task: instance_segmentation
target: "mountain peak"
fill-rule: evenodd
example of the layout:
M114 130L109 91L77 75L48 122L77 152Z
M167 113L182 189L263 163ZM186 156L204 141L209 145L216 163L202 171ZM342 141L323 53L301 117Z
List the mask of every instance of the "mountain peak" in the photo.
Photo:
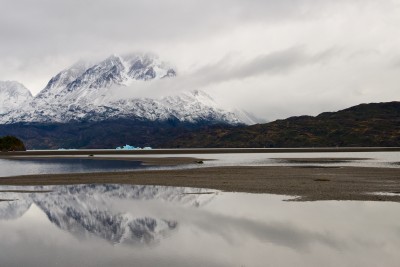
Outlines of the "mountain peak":
M20 83L15 81L0 81L0 114L6 113L18 107L27 101L32 99L32 95L30 91L26 87Z
M53 122L66 123L72 121L96 121L122 118L126 119L160 121L171 119L194 123L198 121L212 123L219 122L236 124L241 122L234 113L221 109L210 96L200 90L196 90L160 99L153 99L122 95L118 89L125 87L130 90L140 83L172 78L177 75L175 69L169 64L159 59L155 54L129 54L124 56L112 55L96 63L89 63L81 60L68 68L61 71L49 81L46 87L27 105L20 110L16 110L8 115L0 117L0 123L29 122Z
M56 95L63 89L75 80L80 76L86 71L90 64L86 61L80 60L68 68L61 71L56 76L52 77L46 86L35 98L47 98L51 95Z
M11 94L22 94L31 95L31 92L22 84L16 81L0 81L0 92L8 92Z

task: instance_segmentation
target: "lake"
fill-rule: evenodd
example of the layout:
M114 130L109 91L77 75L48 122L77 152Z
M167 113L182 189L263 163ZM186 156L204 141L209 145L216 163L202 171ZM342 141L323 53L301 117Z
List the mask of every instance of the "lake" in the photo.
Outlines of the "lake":
M0 202L0 266L198 266L397 266L400 261L400 204L387 202L335 201L300 202L288 201L293 197L262 194L230 193L204 189L154 186L123 185L105 185L44 186L28 187L0 186L0 199L7 200Z
M299 166L299 165L340 167L341 166L372 167L400 168L400 152L389 152L383 151L381 152L309 152L269 153L224 153L216 154L212 153L208 154L173 154L173 153L165 155L159 154L146 155L146 157L186 157L201 158L209 160L204 162L204 165L194 165L198 167L239 166ZM129 158L134 159L138 155L99 155L96 157L108 157ZM306 162L296 163L287 161L283 159L316 159L316 162ZM334 159L338 159L337 161L327 162L318 162L317 158ZM189 168L193 168L193 166L188 166ZM339 160L343 158L343 162Z
M139 161L118 160L92 159L68 158L62 158L52 157L54 158L22 159L0 159L0 177L23 175L44 174L82 173L89 172L102 172L125 171L134 170L142 167Z
M212 154L175 154L145 155L145 157L153 158L162 157L188 157L208 159L204 164L190 164L182 166L142 166L139 161L134 161L135 158L142 157L144 155L96 155L87 159L77 158L64 158L55 156L43 158L21 159L0 159L0 177L35 174L77 173L94 172L104 172L127 171L141 169L170 169L193 168L228 166L297 166L301 165L305 166L329 166L334 167L347 166L370 167L377 167L400 168L400 152L331 152L321 153L234 153ZM305 162L297 163L284 160L289 158L334 158L353 159L349 160L326 162ZM130 159L128 160L106 160L103 158L111 158Z

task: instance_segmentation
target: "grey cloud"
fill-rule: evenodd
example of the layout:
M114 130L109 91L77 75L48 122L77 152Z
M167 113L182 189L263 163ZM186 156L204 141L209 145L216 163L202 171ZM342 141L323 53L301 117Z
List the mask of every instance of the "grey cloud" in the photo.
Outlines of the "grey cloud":
M363 102L395 100L400 97L397 86L400 76L396 72L398 64L393 55L399 55L400 40L397 36L400 12L397 1L387 0L378 1L368 0L216 0L212 1L196 0L162 0L158 1L138 0L85 0L81 1L51 0L0 0L0 80L18 80L36 93L43 88L51 76L81 58L103 58L111 54L139 51L154 52L172 63L176 62L180 77L175 80L136 88L136 92L145 94L147 87L154 87L154 93L163 93L185 89L213 89L237 107L246 109L267 119L281 118L289 114L324 112L328 102L333 109ZM292 98L291 105L274 104L280 100ZM232 54L216 63L217 59L228 54ZM362 97L351 92L364 92ZM192 68L192 64L203 67ZM293 105L300 109L294 111Z
M249 60L241 60L239 55L235 54L227 55L215 63L203 66L193 72L180 75L174 79L157 81L152 83L147 83L140 85L136 84L132 87L118 89L126 95L130 93L134 96L146 96L153 97L158 95L169 94L185 90L203 88L209 86L217 85L221 83L266 75L284 75L297 69L309 65L322 64L328 61L335 55L339 55L341 50L332 48L313 54L307 53L305 47L301 46L274 52L256 57Z
M395 57L390 61L388 65L390 66L387 66L391 69L400 69L400 56L397 56Z
M295 47L259 56L250 60L242 62L233 62L232 58L230 57L224 59L215 64L206 66L202 68L192 76L203 79L206 83L217 82L223 82L231 80L238 80L266 74L284 74L300 67L312 64L324 63L334 55L338 55L340 51L334 48L313 54L307 53L304 47Z
M0 12L0 32L2 39L0 54L21 54L25 56L40 55L46 55L50 53L70 53L76 49L86 50L94 47L98 50L102 47L108 50L121 44L132 43L145 43L156 41L165 43L176 41L183 42L205 36L214 35L238 27L250 21L260 21L271 24L284 20L307 19L317 16L324 7L331 6L330 1L301 0L261 1L228 0L208 1L193 0L181 1L176 0L154 1L137 0L133 1L120 0L112 1L99 0L95 1L55 1L45 0L31 1L27 0L17 1L2 0L2 8Z

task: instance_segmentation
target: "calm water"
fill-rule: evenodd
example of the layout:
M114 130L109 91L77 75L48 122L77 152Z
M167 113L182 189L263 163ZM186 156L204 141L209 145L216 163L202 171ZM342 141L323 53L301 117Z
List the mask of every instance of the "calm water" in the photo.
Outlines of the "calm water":
M0 199L15 199L15 201L0 202L0 266L398 266L400 259L400 203L338 201L312 202L295 202L281 201L290 197L260 194L226 193L213 190L149 186L103 185L81 185L75 186L27 187L0 187ZM16 193L3 190L51 190L51 192L34 192Z
M71 158L67 159L63 158L42 158L40 159L0 159L0 177L35 174L46 174L69 173L99 172L117 171L132 170L141 168L140 162L136 161L112 160L83 159Z
M146 155L146 157L188 157L208 159L210 161L206 161L201 165L194 165L198 167L237 166L296 166L300 165L315 166L338 166L379 167L400 168L400 152L340 152L318 153L313 153L234 153L212 154L180 154L158 155ZM352 158L353 160L332 163L328 162L322 163L298 163L288 162L281 159L289 159L292 158L296 159L303 158L333 158L337 159L344 158ZM136 155L118 155L118 157L123 158L123 157L132 158L139 157ZM116 155L99 155L96 157L116 157ZM193 168L194 166L192 165L187 168Z
M183 166L164 166L160 167L154 166L141 166L140 162L131 160L137 157L143 157L143 155L97 155L93 158L89 159L83 159L73 158L67 159L58 157L35 159L0 159L0 177L33 174L77 173L92 172L102 172L123 171L139 169L168 169L191 168L226 166L296 166L300 165L315 166L338 166L381 167L400 168L400 152L341 152L339 153L241 153L237 154L233 153L217 154L179 154L157 155L146 155L146 157L188 157L208 159L204 164L191 164ZM354 160L340 162L310 163L296 163L280 160L284 158L354 158ZM113 158L113 157L124 158L129 158L131 161L117 160L101 160L102 157Z

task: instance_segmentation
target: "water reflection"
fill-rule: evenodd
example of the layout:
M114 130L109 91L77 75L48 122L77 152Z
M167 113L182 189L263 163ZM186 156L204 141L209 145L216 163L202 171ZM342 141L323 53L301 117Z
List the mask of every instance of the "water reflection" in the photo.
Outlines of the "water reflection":
M20 175L41 174L75 173L92 172L121 171L134 170L143 167L139 161L113 160L66 158L40 158L36 159L0 159L0 177L13 176Z
M70 186L24 187L22 192L20 187L3 187L1 194L2 199L15 199L15 201L9 201L0 205L0 220L18 219L31 209L43 212L51 223L63 230L65 230L79 238L83 238L92 235L96 236L115 244L145 244L149 245L158 242L167 236L178 227L178 221L171 219L153 217L142 212L143 207L136 207L139 209L120 209L130 201L148 200L141 205L144 206L149 205L149 200L156 200L170 202L177 202L183 205L198 206L212 199L214 195L196 195L205 189L196 189L153 186L105 185L76 185Z
M186 157L208 159L202 164L192 164L173 166L145 166L141 165L140 160L141 155L98 155L94 158L87 159L77 158L62 158L55 156L47 158L15 159L0 159L0 177L35 174L77 173L92 172L100 172L127 171L139 169L181 169L226 166L286 166L309 167L326 167L333 168L346 166L388 168L400 168L399 160L400 152L330 152L322 153L316 152L314 153L242 153L206 154L168 154L168 157ZM149 158L157 158L167 156L162 154L146 155ZM104 160L104 158L113 158L114 156L115 160ZM125 158L130 160L118 160L121 158ZM135 162L135 158L140 158L136 161Z
M271 195L217 192L206 194L211 190L150 186L112 185L78 185L74 186L29 187L0 187L0 199L19 199L11 202L0 202L0 266L234 266L398 266L400 243L400 203L350 201L286 202L287 197Z

